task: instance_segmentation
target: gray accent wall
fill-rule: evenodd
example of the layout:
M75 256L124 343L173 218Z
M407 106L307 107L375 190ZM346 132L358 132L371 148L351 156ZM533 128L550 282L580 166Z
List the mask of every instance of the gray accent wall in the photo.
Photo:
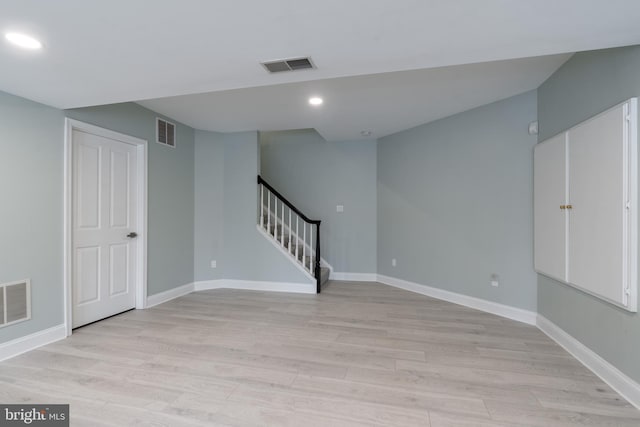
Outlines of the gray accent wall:
M194 253L194 281L214 280L223 278L224 234L224 152L225 134L195 130L195 190ZM211 265L212 260L217 261L217 267L212 270Z
M30 278L32 289L32 320L0 328L0 343L43 330L63 323L62 243L63 239L63 150L64 116L62 111L1 92L0 94L0 284Z
M315 130L295 130L289 131L260 133L261 157L261 175L273 186L310 218L321 220L321 255L337 272L358 273L376 273L377 218L376 201L376 140L327 142ZM344 205L344 213L336 213L336 205Z
M193 282L194 233L194 133L192 128L178 124L176 149L155 144L155 119L157 114L136 104L128 103L63 111L0 92L0 171L0 192L2 199L0 214L0 283L30 278L32 282L32 320L0 328L0 343L61 324L64 320L64 310L62 274L63 252L63 201L64 121L65 116L140 138L148 140L148 296Z
M194 233L194 130L167 117L162 116L135 103L125 103L69 110L64 111L68 117L149 141L148 143L148 296L193 282ZM176 147L174 148L156 143L156 133L155 122L156 116L176 123Z
M378 273L388 276L529 310L536 311L536 276L533 270L532 189L532 156L536 138L527 134L528 124L536 119L536 91L529 92L446 118L380 139L378 145ZM491 287L491 274L498 274L500 287ZM397 267L392 266L392 258L397 259Z
M63 111L0 92L0 183L1 204L0 215L0 283L30 278L32 282L32 320L0 328L0 343L34 333L64 323L64 312L62 273L63 253L63 193L64 117L71 118L143 139L148 140L148 296L195 281L222 278L304 283L310 280L294 266L256 230L257 206L257 175L259 167L259 149L257 132L222 134L196 131L177 122L176 148L156 144L155 117L173 120L133 103L99 106ZM210 269L211 259L218 260L218 269Z
M311 283L310 279L293 264L286 254L282 253L275 247L256 228L258 216L258 192L257 179L260 155L257 132L245 132L226 134L198 131L196 135L196 200L196 226L195 230L197 249L195 270L196 280L212 280L220 278L235 280L264 281L295 283ZM210 263L214 258L217 262L217 269L210 269Z
M640 46L577 53L545 82L538 90L539 141L543 141L629 98L640 95ZM640 315L623 310L569 286L540 275L538 279L538 312L636 381L640 383Z

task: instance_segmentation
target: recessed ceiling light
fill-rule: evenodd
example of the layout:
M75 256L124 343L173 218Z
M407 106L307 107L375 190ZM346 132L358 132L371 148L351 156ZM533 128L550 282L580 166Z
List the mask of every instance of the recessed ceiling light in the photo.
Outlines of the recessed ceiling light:
M312 97L310 98L309 99L309 104L314 106L318 106L322 104L323 103L323 99L319 97Z
M10 32L5 34L5 38L10 42L15 45L25 49L36 50L42 48L42 43L38 40L30 36L20 33Z

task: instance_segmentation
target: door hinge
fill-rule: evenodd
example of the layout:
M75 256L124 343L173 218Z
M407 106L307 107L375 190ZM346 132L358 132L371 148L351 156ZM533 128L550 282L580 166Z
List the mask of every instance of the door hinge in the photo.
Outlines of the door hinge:
M625 207L627 210L630 209L631 205L630 207L630 201L628 201L625 203Z

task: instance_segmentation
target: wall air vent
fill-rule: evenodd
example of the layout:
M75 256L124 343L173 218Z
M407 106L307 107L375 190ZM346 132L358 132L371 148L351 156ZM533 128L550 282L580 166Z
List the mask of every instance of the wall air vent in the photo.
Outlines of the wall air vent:
M22 280L22 281L0 284L0 327L9 325L26 320L31 319L31 301L30 294L31 289L29 280Z
M175 124L159 118L156 118L156 123L157 137L156 141L160 144L165 145L172 147L175 147L176 139L176 128Z
M286 71L295 71L299 70L312 69L316 68L315 66L309 57L303 58L297 58L274 61L265 62L261 63L265 68L265 69L271 73L276 73Z

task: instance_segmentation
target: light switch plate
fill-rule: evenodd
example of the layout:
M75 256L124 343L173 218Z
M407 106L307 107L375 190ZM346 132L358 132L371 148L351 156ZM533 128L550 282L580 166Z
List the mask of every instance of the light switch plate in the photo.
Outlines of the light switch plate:
M340 213L344 212L344 206L342 205L337 205L336 208L336 212Z
M217 268L217 262L216 260L212 260L210 264L211 266L211 268Z

